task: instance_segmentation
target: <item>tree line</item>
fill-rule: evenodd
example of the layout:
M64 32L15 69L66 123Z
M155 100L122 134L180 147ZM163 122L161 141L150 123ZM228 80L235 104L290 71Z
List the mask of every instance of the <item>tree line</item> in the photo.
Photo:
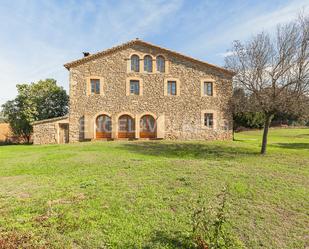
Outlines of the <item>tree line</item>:
M265 118L265 114L263 112L256 110L253 96L245 93L244 89L240 88L235 88L233 91L233 95L231 103L231 108L233 115L233 132L241 131L245 129L260 129L264 127ZM270 126L309 126L309 97L304 95L303 98L306 100L300 103L296 103L294 111L282 111L274 113Z

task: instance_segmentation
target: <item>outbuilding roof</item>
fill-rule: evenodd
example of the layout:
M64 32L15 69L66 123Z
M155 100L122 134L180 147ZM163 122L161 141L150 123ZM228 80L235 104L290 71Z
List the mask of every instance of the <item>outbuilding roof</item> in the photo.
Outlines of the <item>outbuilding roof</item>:
M70 117L67 115L65 116L64 116L53 118L41 120L36 121L32 122L32 125L36 125L44 123L54 122L67 119Z

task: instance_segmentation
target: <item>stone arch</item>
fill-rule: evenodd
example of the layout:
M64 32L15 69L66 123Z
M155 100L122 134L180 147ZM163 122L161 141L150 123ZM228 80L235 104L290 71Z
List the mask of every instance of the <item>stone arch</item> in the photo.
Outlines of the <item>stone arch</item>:
M156 122L157 118L156 115L148 112L146 113L142 113L144 114L140 115L139 128L139 137L142 138L155 139L157 136L157 124L156 126L157 120Z
M150 73L154 72L153 71L153 65L154 60L153 56L149 54L145 54L143 58L143 72Z
M166 56L162 55L164 54L159 54L157 55L156 56L156 72L162 73L166 73L167 70L166 69L167 61ZM163 61L163 70L160 70L159 67L161 65L157 64L159 63L159 59L162 59Z
M130 57L131 71L132 72L140 72L141 65L139 64L141 64L140 61L141 60L140 55L134 53L134 55L133 53Z
M98 112L94 117L93 123L94 125L93 130L94 128L95 139L110 139L112 136L112 127L113 125L112 116L110 113L104 112Z
M135 122L135 116L132 114L128 112L122 112L117 115L117 137L119 138L130 139L134 139L135 137L136 126Z

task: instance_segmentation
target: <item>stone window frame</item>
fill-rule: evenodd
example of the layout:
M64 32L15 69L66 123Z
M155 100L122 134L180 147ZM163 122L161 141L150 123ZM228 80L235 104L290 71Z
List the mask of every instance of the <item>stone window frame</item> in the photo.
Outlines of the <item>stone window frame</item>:
M156 61L154 56L150 54L147 54L147 53L143 55L142 60L142 65L143 69L142 67L142 72L147 74L151 74L155 73L156 67ZM146 55L147 56L151 57L152 61L152 70L151 72L145 71L144 63L145 59Z
M218 126L218 112L216 110L208 109L206 110L202 110L201 113L201 128L204 130L216 130ZM205 114L207 114L208 113L212 113L213 115L213 126L212 128L205 126L205 122L204 124L205 118Z
M164 54L158 54L155 56L154 71L155 73L162 74L168 74L169 72L169 62L167 58ZM165 62L165 65L164 72L161 72L157 70L157 57L159 57L159 56L163 57Z
M133 53L130 57L130 71L133 73L140 73L141 71L141 60L142 62L140 55L135 53L134 55ZM137 57L137 61L138 63L137 68L138 70L136 71L132 70L132 59L133 57Z
M127 73L137 74L142 73L144 72L143 57L144 55L138 52L134 52L130 53L128 58L126 59L127 61ZM131 58L133 55L137 55L139 58L139 72L132 71L131 68Z
M86 77L86 91L88 96L101 96L99 95L103 96L105 95L104 88L105 90L104 83L105 85L104 78L100 76L88 76L90 77ZM100 92L99 94L95 94L91 93L91 80L96 80L97 78L100 82Z
M216 81L212 78L204 78L200 80L200 89L201 97L206 97L210 98L215 97L217 96ZM206 95L204 93L204 83L206 83L207 82L211 82L212 84L212 96Z
M140 77L127 77L126 80L126 96L143 96L143 79ZM139 81L139 95L131 95L130 92L130 82L131 80L135 80Z
M164 81L164 96L172 97L176 97L181 95L181 83L179 79L177 78L165 78ZM170 81L175 81L176 83L176 95L168 95L168 82Z

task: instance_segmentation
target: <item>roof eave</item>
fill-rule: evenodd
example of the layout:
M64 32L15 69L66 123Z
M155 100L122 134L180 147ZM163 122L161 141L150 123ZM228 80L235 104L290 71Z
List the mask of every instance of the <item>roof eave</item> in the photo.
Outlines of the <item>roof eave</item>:
M168 53L175 55L184 59L190 60L204 65L227 74L231 76L231 77L235 76L235 72L229 70L209 63L193 58L189 56L184 55L175 51L170 50L153 44L136 39L111 48L80 59L64 64L64 66L68 71L72 67L82 64L104 55L115 52L119 50L127 47L134 44L139 43L146 46L150 46L155 48L160 49Z

